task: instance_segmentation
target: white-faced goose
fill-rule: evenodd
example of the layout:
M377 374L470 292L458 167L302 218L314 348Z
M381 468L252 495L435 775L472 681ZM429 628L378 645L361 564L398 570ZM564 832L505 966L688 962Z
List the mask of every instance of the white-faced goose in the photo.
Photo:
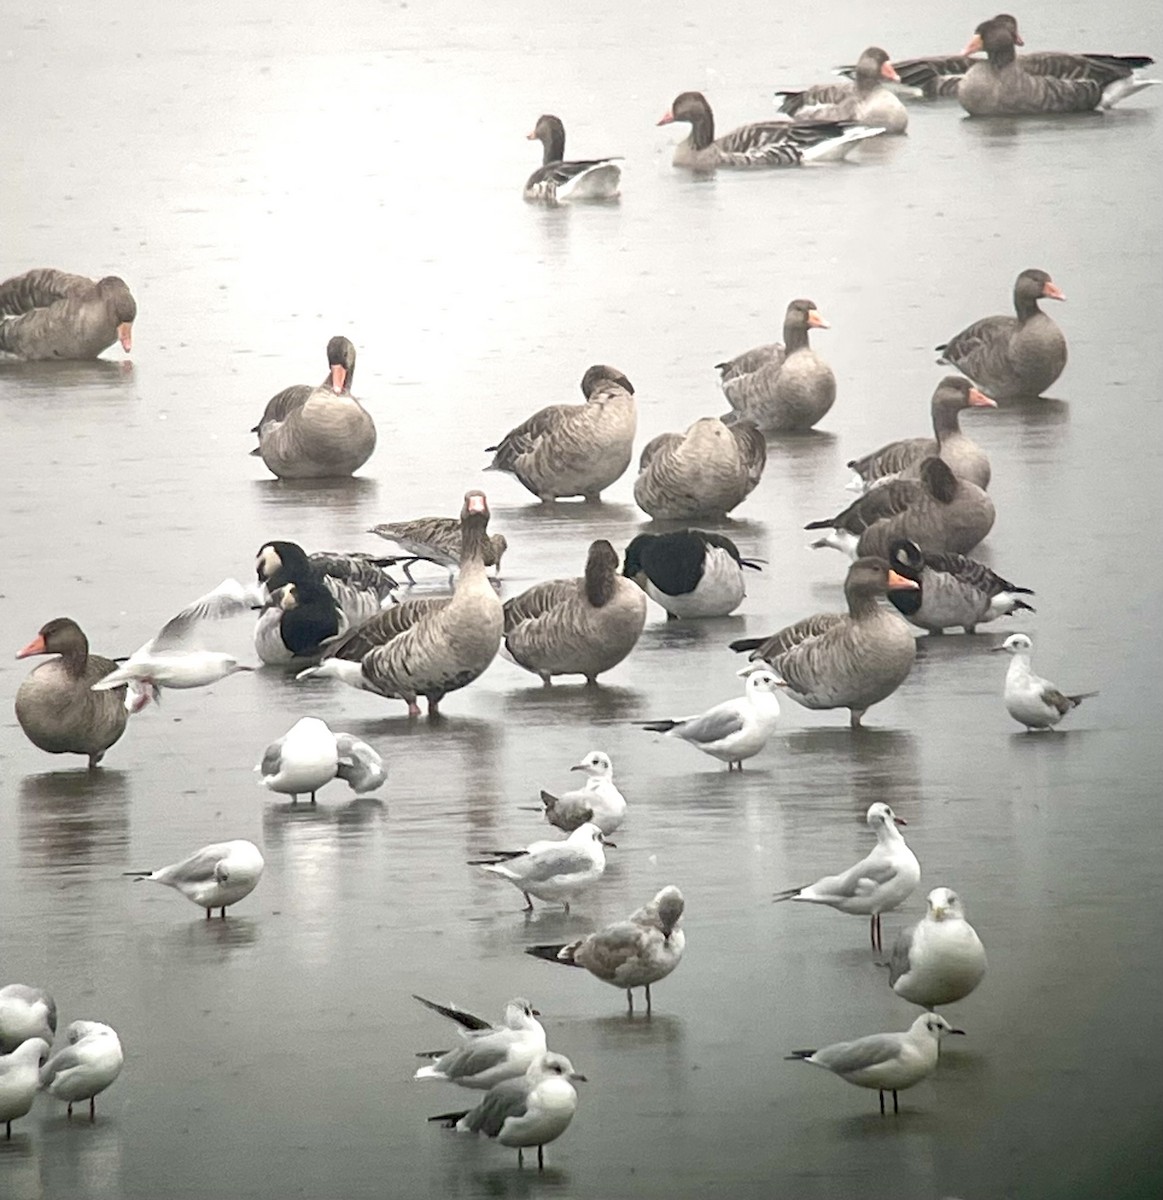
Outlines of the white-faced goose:
M416 561L428 561L447 568L451 577L459 563L461 540L460 522L458 518L424 517L411 520L382 523L373 527L368 531L393 543L412 557L399 563L407 578L412 582L411 567ZM495 568L495 573L499 576L501 560L508 547L507 539L501 533L488 536L484 550L484 561L486 566Z
M519 665L540 677L548 687L554 675L582 674L590 685L597 682L597 677L623 660L636 644L646 621L646 599L641 589L618 573L619 559L609 541L597 540L590 545L583 578L558 580L536 584L504 604L505 644L508 655Z
M729 426L717 418L700 418L683 433L665 433L653 438L642 451L634 493L635 502L652 518L682 520L723 516L740 504L758 483L766 463L766 444L763 434L750 422L741 419Z
M745 595L743 568L760 569L758 561L743 558L734 542L721 534L689 529L663 534L640 533L626 547L622 573L637 583L649 597L665 609L668 619L716 617L728 615L738 607Z
M881 127L888 134L904 134L908 124L908 113L900 99L884 84L901 82L886 51L873 45L864 51L852 71L852 81L814 85L802 91L782 90L776 92L776 97L781 98L780 111L799 120L854 121L869 126Z
M830 328L812 300L796 299L788 304L783 328L784 342L759 346L728 361L716 364L722 389L733 410L765 432L803 431L812 428L832 407L836 394L836 381L832 370L809 346L809 330Z
M945 343L936 347L941 353L937 363L954 366L995 399L1042 395L1061 375L1067 360L1067 343L1059 327L1039 306L1039 299L1063 300L1067 298L1044 270L1027 268L1018 276L1014 286L1013 299L1016 317L997 315L978 320Z
M118 666L108 658L90 654L88 639L74 620L58 617L43 626L36 637L17 654L17 659L46 654L58 656L34 669L21 683L15 699L15 715L25 734L38 748L52 754L70 753L87 755L90 769L98 766L106 751L123 735L128 717L124 704L125 688L95 693L91 687Z
M605 200L617 197L622 170L614 159L564 161L565 135L563 123L554 114L541 115L527 140L539 140L543 146L543 165L531 174L524 186L523 195L526 201L554 204L568 200Z
M656 124L688 123L692 133L675 147L673 165L700 171L712 171L717 168L792 167L815 161L835 161L844 157L860 140L882 134L884 129L825 122L798 123L783 119L746 124L716 139L713 113L705 97L700 92L684 92L675 98L670 109Z
M633 386L623 374L610 366L594 365L587 370L580 385L586 401L583 405L554 405L542 409L507 433L497 445L486 448L495 455L487 469L513 474L523 486L545 503L564 497L582 496L589 502L599 502L601 491L616 481L631 463L636 425L636 406Z
M355 346L345 337L332 337L327 346L328 376L320 386L298 385L285 389L270 399L258 425L251 431L257 433L260 445L250 454L261 457L270 471L281 479L348 477L370 458L376 446L376 430L372 417L350 393L356 358Z
M132 349L132 327L137 311L135 300L123 279L111 275L98 281L52 269L37 269L0 283L0 351L27 360L93 360L117 340L127 354Z
M935 438L910 438L889 443L870 454L846 464L856 473L855 482L860 489L886 482L895 478L916 478L920 462L929 457L940 457L959 478L966 479L984 489L988 487L992 474L987 454L960 429L959 413L966 407L997 408L996 403L961 377L947 376L938 384L930 403Z

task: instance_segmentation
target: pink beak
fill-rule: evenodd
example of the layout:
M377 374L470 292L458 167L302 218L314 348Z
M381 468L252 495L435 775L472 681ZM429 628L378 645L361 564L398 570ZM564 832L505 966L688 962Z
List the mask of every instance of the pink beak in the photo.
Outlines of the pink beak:
M899 75L893 66L891 62L885 62L881 68L880 75L886 80L899 83L900 79Z
M132 322L123 322L118 327L117 331L120 342L124 352L129 353L132 348Z
M346 368L339 364L333 364L331 367L331 385L336 394L341 393L345 390L346 378Z

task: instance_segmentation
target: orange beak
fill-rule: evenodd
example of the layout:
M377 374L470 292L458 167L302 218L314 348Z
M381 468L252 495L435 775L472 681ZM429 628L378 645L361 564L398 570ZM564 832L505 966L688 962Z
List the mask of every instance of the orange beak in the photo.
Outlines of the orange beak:
M1024 41L1018 32L1014 31L1013 35L1013 39L1016 46L1024 46Z
M984 407L997 407L996 401L990 398L976 388L970 387L968 397L968 403L971 406Z
M526 135L526 140L538 140L537 137L536 131L532 131Z
M660 126L666 125L674 122L673 111L668 110L656 124Z
M17 653L16 658L20 659L48 653L43 636L38 633L37 637Z
M480 513L487 512L487 503L484 494L477 493L468 498L466 507L468 512L473 513Z
M966 56L981 52L983 49L983 42L980 34L975 33L963 52Z
M132 347L132 322L123 322L118 327L117 331L120 342L124 352L129 353Z
M881 67L880 73L882 78L891 82L899 83L900 79L899 75L893 66L891 62L885 62Z
M1042 295L1046 298L1063 301L1067 300L1064 294L1053 282L1048 281L1044 286Z
M334 391L338 394L342 393L345 389L347 372L345 367L339 364L333 364L331 367L331 385Z
M891 590L918 590L920 586L918 582L903 576L890 569L888 573L887 582L887 588Z
M818 310L813 309L808 312L808 323L809 327L813 328L830 329L829 323L819 314Z

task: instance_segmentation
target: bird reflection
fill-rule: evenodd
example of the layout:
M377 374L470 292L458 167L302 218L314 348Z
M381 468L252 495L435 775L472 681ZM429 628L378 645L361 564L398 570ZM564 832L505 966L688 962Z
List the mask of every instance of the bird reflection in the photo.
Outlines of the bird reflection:
M853 816L862 819L870 805L879 801L890 802L895 810L922 799L918 742L910 732L872 727L856 731L836 726L818 726L798 730L788 735L783 744L787 756L809 755L814 766L805 771L806 786L801 796L810 803L824 790L829 794L846 795Z
M66 393L88 402L105 394L131 398L134 393L127 391L135 382L133 363L129 360L117 361L98 359L90 361L44 361L26 362L15 360L0 361L0 383L4 384L6 394L12 398L49 399L58 404Z
M360 519L367 505L376 503L379 485L376 479L357 476L338 479L309 479L281 480L272 478L253 481L254 491L266 509L270 511L269 521L278 522L282 511L289 511L294 520L301 520L303 503L307 503L317 512L325 512L334 516L350 516Z
M116 860L125 857L129 839L130 773L101 767L98 771L76 770L45 773L22 778L18 790L20 813L19 844L22 865L55 868Z
M592 724L628 719L638 713L645 701L644 693L633 689L600 684L590 685L582 683L557 683L547 688L538 682L526 687L509 689L502 698L504 714L523 721L534 719L552 725L577 725L587 722Z
M203 962L224 963L239 952L256 945L260 932L260 922L254 918L240 915L232 908L225 919L206 920L194 914L176 926L159 931L153 942L158 951L158 959L195 963Z

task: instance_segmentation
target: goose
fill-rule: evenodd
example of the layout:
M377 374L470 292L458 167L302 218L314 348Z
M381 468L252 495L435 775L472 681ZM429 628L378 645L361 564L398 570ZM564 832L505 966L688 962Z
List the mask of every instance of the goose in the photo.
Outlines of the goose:
M608 755L600 751L591 751L578 763L571 767L570 771L583 771L587 777L583 787L557 796L545 790L540 791L544 815L548 823L570 833L585 822L595 823L607 837L621 827L628 806L625 798L614 783L612 762Z
M882 127L887 134L904 134L908 124L908 113L902 102L885 84L902 82L885 49L873 45L863 52L852 70L852 82L818 84L801 91L781 90L775 93L781 100L779 111L799 120L853 121L868 126Z
M578 826L564 841L541 841L533 843L522 852L496 851L487 860L470 860L469 865L477 866L508 881L521 891L526 901L525 911L533 911L532 896L547 902L560 902L568 915L572 899L598 881L605 872L606 862L603 847L607 842L600 828L591 821Z
M883 129L848 125L835 122L791 122L787 118L744 125L716 139L713 112L703 93L691 91L679 94L657 124L688 123L692 132L675 147L673 165L702 172L713 171L717 168L794 167L810 162L837 161L845 157L858 142L884 133Z
M401 566L409 581L414 582L410 569L413 561L426 560L447 568L451 579L454 575L454 568L459 566L461 535L459 518L424 517L404 521L381 523L372 527L367 531L395 544L407 554L413 556L412 561L404 561ZM502 558L508 547L505 535L490 534L484 545L484 564L494 568L495 575L499 576Z
M137 314L136 302L124 280L110 275L97 281L53 269L36 269L0 283L0 351L24 360L93 360L117 340L126 354L132 350L132 326Z
M502 1022L495 1026L459 1009L436 1004L419 996L414 996L421 1004L461 1024L462 1044L455 1049L438 1054L426 1052L421 1057L433 1057L435 1061L417 1070L412 1078L419 1080L444 1080L466 1088L487 1090L503 1080L523 1075L534 1060L546 1052L546 1033L537 1018L539 1014L527 1000L520 997L510 1000L505 1007Z
M185 859L155 870L122 872L140 881L146 879L174 889L205 911L207 920L211 919L213 909L219 908L221 920L226 918L226 908L242 900L255 889L264 871L265 861L257 846L245 838L206 845Z
M1016 317L998 315L980 319L937 348L941 353L938 363L953 366L997 399L1041 395L1059 378L1067 362L1067 343L1059 327L1038 305L1040 298L1065 301L1066 297L1044 270L1027 268L1016 279L1013 295Z
M1035 611L1020 595L1033 595L1032 590L1009 582L978 561L961 555L922 551L914 542L900 538L889 545L889 561L897 573L919 583L917 591L890 591L889 601L911 623L939 636L948 628L961 626L968 635L976 632L976 627L1021 610Z
M630 464L637 422L634 388L626 376L614 368L597 364L587 369L580 384L585 401L583 405L554 405L542 409L507 433L497 444L486 449L495 455L487 469L512 474L529 491L546 503L557 499L579 496L592 503L600 502L600 492L620 478Z
M805 431L817 424L834 404L837 383L832 370L809 346L809 329L830 329L812 300L796 299L788 305L783 328L784 342L760 346L728 361L715 364L721 374L720 385L733 410L765 432Z
M1027 733L1051 729L1084 700L1098 695L1097 691L1068 695L1063 693L1051 682L1033 673L1031 666L1032 640L1025 633L1016 633L1009 636L995 651L1011 653L1012 657L1005 677L1004 700L1007 710L1014 719L1026 727Z
M992 475L987 454L960 429L959 413L966 407L997 408L996 402L981 392L966 379L956 376L946 376L937 386L930 401L934 438L913 438L894 441L863 457L849 461L847 465L855 474L853 485L860 491L895 478L915 478L921 461L929 457L941 457L957 477L968 480L983 489L987 489Z
M414 599L392 607L340 638L320 665L300 672L296 678L336 678L355 688L407 702L409 716L420 715L417 697L426 697L429 717L438 715L439 702L448 693L470 684L489 666L499 649L504 623L502 605L487 577L483 559L489 513L486 495L476 490L466 493L461 516L462 546L460 571L451 598Z
M758 484L767 460L765 437L751 421L740 419L729 425L714 417L698 419L682 433L664 433L651 440L642 451L633 491L636 504L653 519L684 520L723 517L742 502Z
M343 779L357 795L374 791L386 781L387 771L380 755L368 744L348 733L332 731L323 719L305 717L298 720L285 735L268 745L255 771L260 772L262 786L273 792L291 795L293 803L297 803L299 794L309 794L311 804L316 804L316 792L334 779Z
M817 614L789 626L766 638L749 638L732 641L729 648L737 652L750 651L750 660L768 663L788 696L808 709L849 708L851 728L858 729L868 708L890 696L909 676L915 657L915 639L901 615L878 604L878 598L894 588L917 589L917 583L898 574L881 558L860 557L850 566L844 585L848 614Z
M925 917L899 934L892 948L889 983L895 993L910 1002L931 1010L960 1000L976 989L986 972L986 955L979 936L967 920L960 898L951 889L940 887L929 892Z
M618 574L619 558L609 542L600 538L589 547L583 578L546 581L530 588L504 603L504 638L507 655L522 668L541 677L545 686L550 686L554 675L582 674L591 686L599 675L619 664L635 646L645 625L647 603L641 588Z
M124 1060L122 1047L117 1034L110 1026L97 1021L79 1020L71 1023L67 1030L68 1044L49 1059L40 1071L40 1089L67 1103L67 1116L71 1118L74 1103L88 1099L90 1121L95 1121L95 1097L111 1085L120 1074Z
M738 608L745 596L743 569L761 570L760 561L743 558L735 543L723 535L694 528L661 534L640 533L628 545L624 553L623 574L637 583L648 597L666 610L668 620L726 616Z
M543 146L543 165L530 175L524 186L523 196L526 201L541 202L552 205L569 200L607 200L618 196L622 168L612 158L578 161L564 161L565 131L561 119L549 113L539 117L532 132L527 135L527 140L539 140Z
M41 655L58 656L34 669L22 682L15 698L15 714L24 733L36 747L51 754L86 754L90 770L98 766L108 749L120 739L127 725L124 688L93 693L92 686L117 668L117 662L89 653L89 640L76 622L69 618L57 618L44 624L34 639L16 654L18 659Z
M7 1140L11 1141L13 1121L28 1114L31 1109L39 1087L39 1075L41 1063L47 1059L50 1051L50 1045L44 1038L34 1037L24 1041L13 1051L0 1055L0 1121L5 1127Z
M30 1038L41 1038L51 1045L55 1035L57 1024L57 1012L56 1005L50 993L44 989L22 984L10 984L0 988L0 1053L10 1053Z
M329 375L320 386L296 385L277 393L268 402L259 423L251 430L258 435L259 446L250 453L261 458L272 474L281 479L330 478L350 476L370 458L376 446L376 429L372 417L350 393L356 358L355 346L344 336L332 337L327 346Z

